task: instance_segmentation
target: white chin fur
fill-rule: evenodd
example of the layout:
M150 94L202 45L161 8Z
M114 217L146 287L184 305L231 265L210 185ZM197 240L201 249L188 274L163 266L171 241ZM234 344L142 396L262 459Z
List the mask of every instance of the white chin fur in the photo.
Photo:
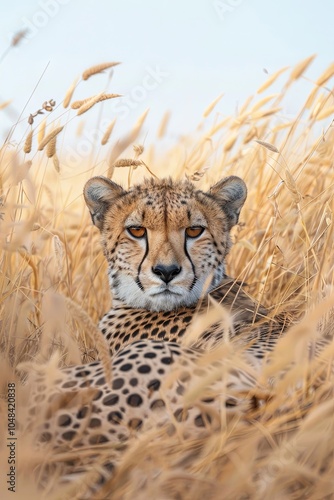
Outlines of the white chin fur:
M155 311L167 311L179 308L180 307L187 307L195 305L199 299L202 291L202 285L198 282L190 292L178 286L177 289L177 293L164 293L154 294L151 289L149 292L141 290L131 277L123 276L118 282L117 287L113 287L111 282L111 287L114 297L120 300L130 307Z

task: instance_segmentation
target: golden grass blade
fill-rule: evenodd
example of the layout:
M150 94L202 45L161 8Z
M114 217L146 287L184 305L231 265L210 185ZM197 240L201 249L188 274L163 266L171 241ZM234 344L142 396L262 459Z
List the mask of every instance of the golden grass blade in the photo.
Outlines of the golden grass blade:
M292 175L287 168L285 171L285 183L288 189L292 195L294 201L298 204L301 200L301 196L297 188L296 183Z
M55 136L47 143L46 148L46 154L48 158L52 158L56 153L56 146L57 136Z
M219 122L215 125L209 130L208 135L210 137L214 135L215 134L229 123L230 119L231 118L225 118L225 119ZM239 124L236 125L239 126Z
M44 119L40 124L38 131L37 137L38 143L39 145L42 142L45 136L46 124L46 119Z
M305 108L309 109L312 105L319 91L319 87L314 87L308 97L305 104Z
M262 98L261 100L254 104L254 105L249 112L249 113L253 113L262 107L266 104L271 100L279 96L281 94L279 94L275 93L277 94L272 94L268 96Z
M92 76L99 73L103 72L105 70L120 64L120 62L107 62L109 63L104 63L90 67L82 73L82 78L83 80L87 80Z
M157 135L158 138L161 139L165 136L167 128L171 115L171 114L168 110L164 115L162 119L158 128Z
M117 159L123 152L128 146L132 145L137 138L139 134L147 116L149 109L147 109L138 119L130 133L129 133L114 146L112 150L108 161L109 165L108 173L108 177L111 178L114 170L114 165Z
M209 104L205 110L203 114L203 118L204 116L205 118L210 115L210 114L221 99L222 98L224 94L221 94Z
M101 93L87 100L82 101L78 108L77 115L81 115L93 107L96 103L101 102L105 100L121 97L121 95L117 94L109 94ZM76 102L72 104L72 108L76 110L76 107L80 101L76 101Z
M12 101L13 100L9 100L2 102L0 105L0 110L4 109L10 105Z
M57 173L60 173L60 163L58 158L56 154L55 153L52 157L54 167Z
M316 85L321 86L323 86L334 74L334 63L331 63L330 65L325 71L316 81Z
M39 144L38 150L41 151L42 151L49 142L53 139L62 131L64 127L62 126L56 128L45 137Z
M301 77L306 70L316 57L316 54L313 54L313 55L306 58L295 65L290 74L290 79L291 81L296 80Z
M235 144L239 136L239 134L237 133L235 134L231 134L227 139L224 144L224 148L223 146L224 152L227 152L231 150Z
M73 96L73 94L77 86L78 80L78 78L76 78L73 82L72 84L67 91L65 97L63 101L63 107L66 109L69 105Z
M314 117L313 114L312 112L311 119L313 116L317 121L322 120L330 116L334 117L334 106L330 106L314 114Z
M263 85L261 85L257 91L257 93L261 93L272 85L277 79L280 75L288 69L288 67L285 67L272 74Z
M72 300L66 296L65 301L66 305L70 312L81 322L85 325L85 330L86 332L96 344L103 367L105 376L108 383L111 384L111 358L108 345L105 338L102 333L93 322L89 316L84 309Z
M115 125L116 121L116 119L114 119L109 125L106 130L103 136L101 141L101 145L106 145L109 140L110 137Z
M261 145L267 149L273 152L278 153L279 153L279 150L273 145L267 142L255 139L254 141Z
M31 152L32 146L33 130L31 130L28 134L26 138L23 150L25 154L27 154Z
M144 146L140 144L138 145L133 145L133 149L135 154L135 159L142 155L144 151Z
M267 117L278 113L283 108L276 107L274 108L273 108L265 110L260 110L255 112L251 114L251 119L255 121L259 120L259 119Z
M142 165L143 164L141 160L125 159L121 159L114 163L114 168L120 168L134 166L132 167L137 167Z

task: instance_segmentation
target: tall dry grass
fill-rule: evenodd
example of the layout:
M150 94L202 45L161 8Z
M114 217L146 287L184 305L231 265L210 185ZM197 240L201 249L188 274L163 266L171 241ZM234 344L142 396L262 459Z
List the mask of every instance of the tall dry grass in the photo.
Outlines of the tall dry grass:
M1 226L1 268L0 279L1 301L1 423L6 424L6 394L8 381L17 385L18 422L23 414L28 395L16 368L19 363L31 362L52 367L57 356L61 365L85 363L98 358L97 341L94 325L111 304L105 270L106 266L99 247L97 231L91 225L81 192L84 182L94 174L108 174L126 186L148 175L182 177L187 176L203 188L230 174L240 175L247 184L249 192L239 226L234 229L234 247L228 259L228 274L248 284L248 290L274 314L288 310L296 323L279 343L271 359L256 375L266 397L265 402L243 418L227 423L221 432L187 439L178 434L171 436L163 429L152 428L132 439L117 471L97 498L129 499L164 498L332 498L334 494L334 434L332 313L333 299L333 249L334 130L332 123L334 104L332 85L333 64L310 85L310 92L298 114L288 119L281 115L284 102L307 70L311 57L289 70L284 68L268 78L257 92L232 116L222 117L216 110L219 98L208 106L197 132L180 138L162 155L159 149L159 141L167 131L169 115L165 115L159 128L157 143L144 148L140 145L146 114L140 117L126 137L118 140L111 122L102 141L75 172L62 159L67 140L66 125L76 118L76 111L67 108L78 88L89 77L116 64L98 65L84 72L82 79L71 86L64 100L65 113L54 105L46 118L37 112L31 114L24 135L15 142L10 134L0 150ZM18 490L15 498L80 498L79 487L90 481L89 475L66 488L58 486L56 472L49 477L43 492L37 490L38 479L32 474L37 466L45 463L46 456L32 451L28 436L21 436L18 460ZM103 93L80 104L89 125L89 107L103 106L100 96L116 96ZM324 336L330 341L319 356L306 347ZM271 88L278 78L284 79L281 92L272 95ZM6 450L3 444L1 470L6 470ZM3 424L0 443L5 443L7 428ZM95 161L98 153L106 159L102 162ZM6 485L0 482L1 491L7 492ZM205 386L197 389L205 394Z

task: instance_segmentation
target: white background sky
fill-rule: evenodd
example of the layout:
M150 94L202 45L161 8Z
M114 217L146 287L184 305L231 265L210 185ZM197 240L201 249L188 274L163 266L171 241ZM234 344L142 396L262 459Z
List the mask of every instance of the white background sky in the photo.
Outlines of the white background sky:
M116 67L110 90L124 95L127 100L134 88L143 87L148 72L158 67L164 75L154 89L146 89L141 103L132 98L132 109L125 113L113 108L115 101L107 109L108 118L118 117L120 133L130 128L139 115L149 107L150 111L146 124L147 134L153 134L165 111L169 109L173 112L168 131L172 137L192 131L199 122L206 106L220 94L225 93L218 109L223 114L229 114L262 84L267 77L263 69L271 73L284 66L291 66L315 52L319 55L308 72L308 76L315 78L333 61L334 33L333 25L334 5L333 0L215 0L15 0L0 0L0 54L4 52L14 32L27 27L31 28L30 37L9 53L0 65L0 100L13 99L13 111L21 112L47 64L50 64L26 109L25 116L34 111L46 100L52 98L60 101L76 76L89 66L107 61L123 61L122 65ZM80 85L76 98L87 97L104 89L106 75L99 75ZM0 112L0 134L10 125L7 114ZM295 113L299 107L293 98L288 104L287 113ZM311 90L311 84L304 82L307 91Z

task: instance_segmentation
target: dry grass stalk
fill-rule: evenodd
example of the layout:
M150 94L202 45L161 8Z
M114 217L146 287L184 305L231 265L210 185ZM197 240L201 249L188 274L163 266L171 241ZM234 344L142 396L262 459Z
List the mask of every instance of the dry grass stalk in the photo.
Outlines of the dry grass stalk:
M23 150L25 154L27 154L31 152L32 146L33 130L30 130L27 136L25 141Z
M66 93L65 97L63 101L63 107L66 109L69 105L73 96L73 94L76 88L78 82L78 78L76 78L71 85Z
M46 154L48 158L52 158L56 153L56 146L57 136L55 136L47 143L46 148Z
M315 113L314 117L317 121L322 120L330 116L334 116L334 106L330 106L322 110L320 110L316 113Z
M272 85L277 79L280 75L288 69L288 67L284 67L276 72L270 76L264 84L260 86L260 87L257 91L257 93L261 93Z
M166 133L167 128L171 115L171 113L167 111L164 115L161 121L158 129L157 136L159 139L163 138Z
M107 382L111 385L111 359L108 345L105 338L89 316L84 309L77 304L69 298L66 298L65 301L67 306L70 311L85 327L86 334L93 340L97 347Z
M141 130L147 116L149 110L146 110L138 119L133 128L127 135L116 143L112 150L108 161L109 167L107 177L112 178L113 172L115 163L119 157L127 147L131 145L137 138Z
M37 138L39 145L42 142L45 136L46 124L46 119L44 119L40 124L38 131Z
M278 97L281 94L271 94L271 95L263 97L263 98L256 103L255 103L253 107L251 108L250 113L253 113L262 107L271 100Z
M38 150L41 151L42 151L49 142L53 139L62 131L64 127L62 126L60 126L56 128L51 132L43 139L39 145Z
M54 235L52 239L56 258L58 275L59 280L61 280L62 275L63 271L63 267L64 249L63 244L60 239L58 235Z
M10 105L12 101L13 100L9 100L2 102L0 105L0 110L4 109Z
M334 63L331 63L330 65L325 71L316 81L316 85L321 86L323 86L334 74Z
M57 173L60 173L60 164L59 159L55 153L52 158L54 167Z
M135 153L135 159L142 155L144 151L144 146L142 145L133 145L133 149Z
M292 175L288 169L286 169L285 172L285 183L287 187L291 193L294 200L297 205L301 201L301 196L297 188L296 183Z
M313 55L308 57L296 64L292 71L291 70L290 79L291 81L296 80L301 77L306 70L313 61L315 59L316 55L315 54Z
M256 121L262 118L263 118L276 114L280 111L282 110L280 109L282 108L277 107L273 108L265 110L260 110L252 113L251 116L252 120L254 120Z
M116 119L114 119L109 125L106 130L103 136L101 141L101 145L106 145L109 140L110 137L115 125L116 121Z
M279 150L273 145L267 142L255 139L255 143L256 142L264 147L269 150L276 153L279 153Z
M239 134L237 133L235 134L231 134L227 139L225 142L224 147L224 152L227 152L231 150L235 144L239 136Z
M97 65L93 66L89 68L83 72L82 77L83 80L87 80L92 76L99 73L103 72L105 70L120 64L120 62L110 62L108 63L104 63Z
M210 115L210 114L213 110L219 101L220 101L224 94L220 94L217 98L213 100L205 110L203 114L203 117L206 117Z
M141 160L127 159L121 159L114 163L114 168L118 168L129 167L131 166L136 168L139 166L143 165L143 163Z
M105 100L121 97L121 95L117 94L109 94L101 93L87 100L84 100L80 106L79 107L77 113L78 116L84 113L93 107L96 103L101 102ZM77 107L78 101L76 101L76 102L72 104L72 109L77 109L73 106L76 105Z

